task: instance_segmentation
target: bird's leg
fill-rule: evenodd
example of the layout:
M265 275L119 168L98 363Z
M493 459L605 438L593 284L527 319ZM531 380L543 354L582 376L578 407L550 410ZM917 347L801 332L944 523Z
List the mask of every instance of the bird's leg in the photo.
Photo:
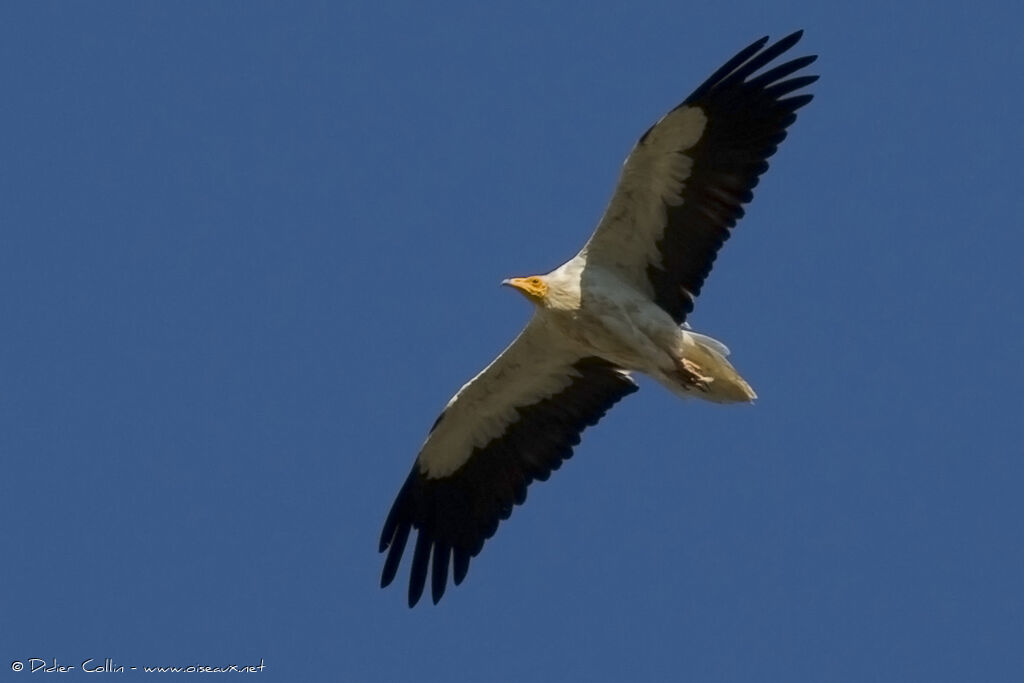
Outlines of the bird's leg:
M682 358L677 361L676 367L679 377L684 384L705 392L709 391L709 386L713 378L703 374L701 366L686 358Z

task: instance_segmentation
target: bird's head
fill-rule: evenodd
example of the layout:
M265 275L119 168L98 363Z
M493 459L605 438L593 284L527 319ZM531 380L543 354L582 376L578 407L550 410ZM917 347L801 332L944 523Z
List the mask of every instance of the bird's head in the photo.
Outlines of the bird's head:
M549 285L546 278L541 276L531 276L519 278L510 278L503 281L502 285L510 286L518 290L529 300L533 303L539 305L543 305L549 292Z

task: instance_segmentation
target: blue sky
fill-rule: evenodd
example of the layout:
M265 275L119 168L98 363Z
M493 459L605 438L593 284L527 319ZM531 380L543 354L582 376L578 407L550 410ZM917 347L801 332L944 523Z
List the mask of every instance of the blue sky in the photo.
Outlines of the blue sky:
M37 658L77 667L89 657L127 666L265 664L269 680L1017 681L1024 677L1024 457L1021 277L1021 13L1019 3L516 3L276 3L8 3L0 11L0 315L0 444L4 556L0 563L0 669L15 680L10 663ZM804 27L800 52L818 53L821 80L718 262L690 322L732 346L736 364L761 396L754 408L683 403L650 381L586 434L572 461L529 495L439 606L405 607L404 584L380 591L379 528L429 426L451 394L509 341L529 316L528 303L497 285L503 277L546 271L572 255L589 234L610 196L620 164L639 134L738 49L765 33L778 37Z

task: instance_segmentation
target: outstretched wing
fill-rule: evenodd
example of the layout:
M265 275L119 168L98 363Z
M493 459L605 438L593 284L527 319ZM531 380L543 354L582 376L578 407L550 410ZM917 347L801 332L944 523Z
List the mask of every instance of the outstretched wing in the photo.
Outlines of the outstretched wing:
M816 75L793 75L816 60L816 55L797 58L761 72L763 68L795 45L803 34L800 30L765 48L766 36L739 52L641 137L626 161L612 199L596 231L579 255L589 264L609 269L647 293L680 324L690 313L718 252L753 196L752 190L796 117L796 111L812 100L812 94L788 95L818 80Z
M411 529L419 530L412 559L408 597L410 608L420 599L432 564L432 601L438 602L446 588L450 564L456 586L466 577L470 559L479 553L485 540L494 535L500 520L509 518L514 505L524 502L529 482L545 479L568 458L586 426L595 425L612 405L638 388L627 373L601 359L576 354L560 336L535 316L516 340L485 369L458 392L435 423L387 517L380 540L380 552L388 551L380 584L387 587L395 578Z

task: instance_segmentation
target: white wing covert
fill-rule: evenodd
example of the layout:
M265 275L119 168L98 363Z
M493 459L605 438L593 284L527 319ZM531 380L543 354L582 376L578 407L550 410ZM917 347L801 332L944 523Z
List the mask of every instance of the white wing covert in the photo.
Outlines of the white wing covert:
M458 392L435 423L386 520L380 540L380 552L388 551L381 584L387 587L395 577L411 529L419 530L410 570L409 605L415 605L424 589L428 572L432 564L432 599L436 603L445 591L450 563L456 586L466 577L470 559L479 553L485 540L494 534L500 521L509 517L514 505L524 502L529 482L546 479L569 457L584 428L596 424L611 406L638 388L628 374L602 359L580 355L535 316L515 341L486 368Z
M816 56L799 57L758 74L760 70L796 44L803 33L799 31L766 48L767 36L739 52L641 137L626 160L618 184L601 222L579 256L589 264L609 269L650 296L680 324L690 312L717 255L753 195L752 191L796 116L796 111L811 101L812 94L786 96L818 80L815 75L791 76L814 61Z

